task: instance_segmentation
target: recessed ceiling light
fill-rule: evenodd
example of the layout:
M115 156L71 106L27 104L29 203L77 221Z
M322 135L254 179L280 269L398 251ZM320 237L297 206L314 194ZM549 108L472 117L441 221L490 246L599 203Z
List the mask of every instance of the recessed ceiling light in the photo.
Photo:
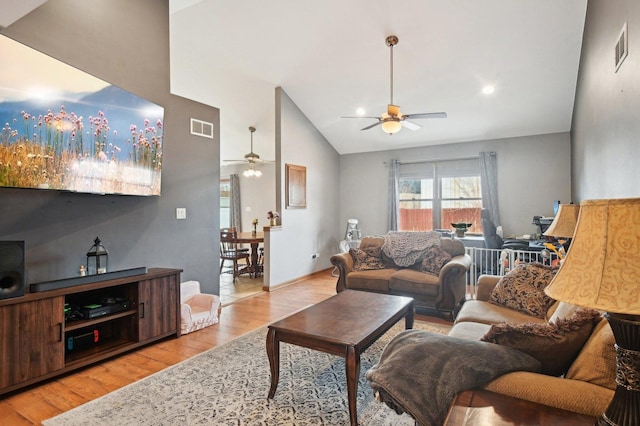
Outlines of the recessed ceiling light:
M483 87L482 92L487 95L490 94L494 93L495 89L495 87L491 85L486 85L488 86Z
M356 113L358 115L363 116L366 112L366 110L364 108L360 107L361 108L357 108Z

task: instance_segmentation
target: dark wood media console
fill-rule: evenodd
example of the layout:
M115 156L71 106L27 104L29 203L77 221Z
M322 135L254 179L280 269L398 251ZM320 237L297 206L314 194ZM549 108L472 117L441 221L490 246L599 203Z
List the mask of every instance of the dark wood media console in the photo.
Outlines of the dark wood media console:
M47 291L28 293L23 296L0 300L0 395L43 380L71 371L172 335L180 337L180 269L150 268L146 273L94 282ZM65 319L65 307L98 304L106 299L114 299L128 302L120 311L91 318Z

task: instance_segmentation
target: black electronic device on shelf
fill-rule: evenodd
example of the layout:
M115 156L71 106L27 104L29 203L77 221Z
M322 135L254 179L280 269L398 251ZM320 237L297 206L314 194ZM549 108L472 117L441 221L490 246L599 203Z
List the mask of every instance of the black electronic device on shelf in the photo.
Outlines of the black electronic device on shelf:
M100 303L89 303L79 308L80 314L84 319L91 319L124 311L130 309L131 305L130 301L124 299L119 297L106 297L101 300Z
M66 351L77 351L88 348L95 345L99 343L100 337L100 333L98 329L93 329L83 333L72 336L67 337L66 342Z

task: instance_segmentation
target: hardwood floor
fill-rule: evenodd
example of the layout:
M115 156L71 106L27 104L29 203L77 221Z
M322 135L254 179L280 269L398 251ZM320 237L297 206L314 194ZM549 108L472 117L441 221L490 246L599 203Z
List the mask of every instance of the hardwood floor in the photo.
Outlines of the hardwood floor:
M236 302L247 297L251 297L262 292L264 281L262 276L253 278L248 275L242 275L234 280L233 278L233 274L227 273L222 273L219 281L220 289L220 296L222 307Z
M291 285L269 292L264 292L223 307L219 324L183 336L178 339L171 338L52 380L17 392L0 397L0 424L5 425L40 425L42 420L49 418L113 391L209 349L223 344L253 330L267 325L294 312L321 301L335 294L336 278L331 276L331 270L326 270ZM429 317L429 321L448 323L442 319ZM427 319L418 314L415 319Z

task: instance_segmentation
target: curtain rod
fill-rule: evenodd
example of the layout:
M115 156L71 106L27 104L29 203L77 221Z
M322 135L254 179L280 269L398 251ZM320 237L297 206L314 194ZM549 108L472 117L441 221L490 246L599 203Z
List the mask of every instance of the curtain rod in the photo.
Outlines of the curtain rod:
M402 165L415 164L431 162L444 161L468 160L475 159L479 159L479 156L475 155L477 156L466 156L446 158L440 158L425 160L408 161L408 162L404 161L400 161L399 164ZM384 161L385 165L389 164L389 161Z

